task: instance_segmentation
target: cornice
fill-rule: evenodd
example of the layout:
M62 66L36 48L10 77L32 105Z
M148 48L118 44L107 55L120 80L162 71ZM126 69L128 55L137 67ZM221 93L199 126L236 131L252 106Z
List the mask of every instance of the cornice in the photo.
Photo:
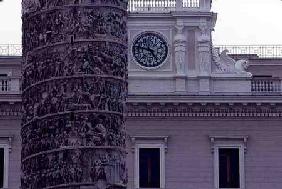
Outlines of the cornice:
M260 104L265 103L274 104L281 103L282 105L282 95L187 95L181 94L159 95L146 95L148 94L140 95L136 95L130 94L128 97L127 102L130 103L189 103L198 103L202 104L213 103L217 104L220 103L225 103L229 104L240 103L244 104L247 103L253 103Z
M242 118L278 118L282 118L282 100L281 96L183 96L179 95L169 96L153 96L147 95L142 97L138 96L129 96L127 105L127 109L128 117L158 117L162 118L167 117L185 117L208 118L233 118L237 117Z
M163 13L157 12L130 12L129 15L129 20L132 18L163 18L180 17L210 17L214 16L215 13L211 12L193 11L172 11L170 12L161 12Z
M22 110L21 103L0 103L0 119L4 119L8 117L14 116L19 117L22 115Z
M260 117L265 118L282 118L282 96L195 96L173 95L164 95L160 96L152 95L129 95L127 102L127 116L130 117L189 117L204 118L208 117L223 118L243 117L258 118ZM3 102L3 95L0 95L0 116L22 116L21 99L19 95L15 95L13 99L9 98L9 101Z
M10 66L8 67L17 66L21 66L22 64L22 56L0 56L0 63L1 67L4 66Z
M201 119L206 118L219 118L223 119L230 118L265 118L270 119L277 118L282 119L282 104L277 105L263 104L259 105L255 104L232 104L234 105L226 104L128 104L127 108L127 117L150 117L161 118L174 117L178 118L183 117L192 117Z
M9 103L13 103L20 102L22 101L21 96L21 92L17 92L13 93L6 92L4 93L0 93L0 103L6 102Z

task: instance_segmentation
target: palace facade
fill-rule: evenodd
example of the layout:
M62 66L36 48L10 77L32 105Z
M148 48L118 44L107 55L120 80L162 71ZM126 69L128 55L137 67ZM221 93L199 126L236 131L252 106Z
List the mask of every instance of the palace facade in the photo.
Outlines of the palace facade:
M282 46L215 46L212 42L212 32L216 22L217 14L211 11L211 0L162 0L129 0L128 43L128 83L127 115L126 126L128 135L127 142L128 189L154 188L169 189L221 189L225 188L248 189L281 189L282 181L282 123ZM14 45L5 46L1 45L0 51L0 188L13 189L20 189L21 161L21 138L20 140L22 110L21 105L21 79L22 69L21 48ZM40 143L35 145L49 145Z

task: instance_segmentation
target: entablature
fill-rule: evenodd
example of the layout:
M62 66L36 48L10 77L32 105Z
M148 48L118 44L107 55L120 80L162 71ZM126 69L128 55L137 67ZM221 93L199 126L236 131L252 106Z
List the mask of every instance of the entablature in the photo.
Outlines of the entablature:
M249 95L175 95L137 95L129 94L127 101L129 103L150 103L148 104L157 103L179 103L184 103L191 104L195 103L206 104L211 103L220 104L224 103L231 104L239 103L240 104L250 104L248 103L255 104L271 104L273 105L282 103L282 99L280 95L272 96Z
M139 100L135 97L130 96L127 103L127 109L128 117L177 117L216 118L233 118L237 117L252 118L282 118L282 104L281 97L267 97L269 98L261 97L256 97L252 96L242 98L238 96L236 101L236 96L230 97L222 96L210 97L206 96L202 97L198 96L188 96L184 97L170 96L163 96L162 95L163 99L157 99L151 96L146 99L141 100L141 97Z

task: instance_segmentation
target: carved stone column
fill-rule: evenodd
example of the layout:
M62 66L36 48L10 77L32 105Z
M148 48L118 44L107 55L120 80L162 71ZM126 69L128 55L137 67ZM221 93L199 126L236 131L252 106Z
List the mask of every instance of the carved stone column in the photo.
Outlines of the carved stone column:
M200 34L198 38L198 43L199 63L199 88L199 93L202 94L209 94L210 92L210 85L211 65L211 42L210 31L211 31L209 27L205 25L203 25L199 27L200 29Z
M184 25L177 24L176 27L176 31L177 31L175 36L174 39L175 56L175 60L177 75L184 75L185 73L185 64L186 48L186 44L187 42L186 37L184 34Z
M178 21L176 25L176 34L174 38L174 48L175 56L176 74L176 92L177 90L179 92L187 90L185 88L185 82L186 79L185 74L185 68L186 52L187 48L186 47L187 40L185 35L184 32L184 26L183 22L179 21Z
M28 189L57 188L76 189L88 188L104 189L126 188L127 174L125 164L125 143L124 108L127 91L127 1L101 0L102 1L85 0L23 0L23 78L22 87L23 109L24 113L22 121L22 168L21 189Z
M200 35L198 38L198 43L199 61L199 69L200 75L210 75L211 73L211 46L210 29L205 26L201 26L200 29Z

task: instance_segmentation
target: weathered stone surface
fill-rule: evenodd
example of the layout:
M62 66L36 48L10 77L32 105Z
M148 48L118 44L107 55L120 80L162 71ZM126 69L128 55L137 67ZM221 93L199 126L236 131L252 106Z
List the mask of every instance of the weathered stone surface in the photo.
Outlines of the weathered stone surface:
M101 189L106 188L125 188L127 181L127 173L125 165L125 145L124 108L127 91L127 14L126 10L127 2L119 0L103 0L99 1L87 0L62 1L54 0L45 1L39 0L23 0L23 70L22 95L23 99L22 140L22 172L21 189L60 188L82 189L91 188Z

